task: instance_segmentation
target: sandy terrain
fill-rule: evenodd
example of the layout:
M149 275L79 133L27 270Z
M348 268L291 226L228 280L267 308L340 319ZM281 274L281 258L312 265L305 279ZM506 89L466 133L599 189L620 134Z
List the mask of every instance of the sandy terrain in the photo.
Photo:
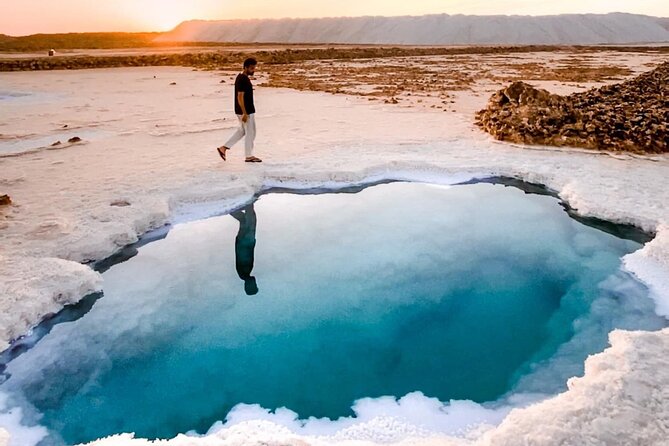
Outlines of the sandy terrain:
M655 54L581 51L577 52L560 52L517 54L474 54L374 59L361 59L350 61L317 61L268 67L268 81L263 85L360 96L372 101L381 101L402 106L417 106L449 111L471 112L464 103L472 96L481 100L474 101L477 108L482 108L490 95L501 86L517 80L529 81L533 84L560 94L583 90L623 79L656 66L662 59Z
M625 258L625 266L650 286L659 314L669 315L669 190L665 187L669 164L668 156L647 157L534 147L528 148L495 142L475 127L473 115L505 81L521 77L554 92L567 93L644 71L660 61L650 54L598 54L588 60L597 73L584 79L546 75L546 67L561 66L580 56L539 54L454 60L389 60L331 64L325 61L287 67L282 74L287 86L313 91L257 87L258 128L257 154L266 160L261 166L244 164L239 146L224 164L214 152L235 126L229 73L193 71L187 68L131 68L79 71L0 73L0 195L8 193L15 204L0 209L0 350L49 314L104 286L98 274L82 264L109 256L151 228L206 216L242 203L263 187L279 185L300 188L319 186L335 187L387 178L446 183L491 175L509 175L548 185L582 214L636 224L659 235L642 250ZM663 444L669 433L669 363L664 353L669 347L669 330L657 333L614 332L610 349L587 360L585 377L571 380L569 391L537 405L513 411L500 426L466 438L434 438L441 444L515 445L522 434L525 444ZM178 438L169 444L230 444L251 443L328 444L335 439L300 436L272 422L245 422L200 439ZM408 74L404 64L420 67L407 88L392 94L398 103L384 103L387 88L396 88ZM336 440L379 440L361 427ZM326 93L330 79L344 84L355 78L355 95L347 84L336 94ZM397 426L385 419L367 421L371 429L393 431ZM115 439L98 444L147 444ZM255 84L280 82L263 74ZM410 437L418 431L403 426L397 429ZM527 65L540 75L527 75ZM74 135L83 141L67 143Z
M56 57L63 56L109 56L188 53L205 53L213 51L222 52L257 51L281 51L287 49L328 49L335 48L339 49L362 48L378 48L378 45L374 45L300 44L287 45L283 44L243 44L221 43L209 43L205 45L195 44L191 46L173 46L169 43L151 48L126 48L104 49L59 49L56 53ZM47 51L39 52L0 52L0 59L45 57Z

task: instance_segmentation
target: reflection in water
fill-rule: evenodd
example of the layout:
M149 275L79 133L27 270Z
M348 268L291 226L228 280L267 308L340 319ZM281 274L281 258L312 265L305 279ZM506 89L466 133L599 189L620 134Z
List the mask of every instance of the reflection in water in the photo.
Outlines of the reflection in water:
M254 253L256 242L256 216L253 203L252 203L241 209L233 212L230 214L241 223L239 229L235 242L236 268L238 275L244 282L245 291L247 295L254 295L258 293L258 289L255 277L251 275L254 263Z

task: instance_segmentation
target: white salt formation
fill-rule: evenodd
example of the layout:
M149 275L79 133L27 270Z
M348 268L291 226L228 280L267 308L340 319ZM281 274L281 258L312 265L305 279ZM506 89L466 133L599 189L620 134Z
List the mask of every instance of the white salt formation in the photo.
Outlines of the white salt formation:
M603 15L593 14L542 16L494 16L438 15L392 17L347 17L327 18L230 20L214 21L195 20L182 23L171 32L161 35L157 41L191 41L281 43L401 44L412 45L529 44L620 44L669 42L669 32L658 18L633 14L613 13Z
M66 305L76 303L84 296L102 289L102 278L90 268L81 264L57 258L33 258L13 256L7 258L0 254L0 277L4 277L0 284L0 295L9 297L11 310L5 309L4 305L0 305L3 310L0 314L0 352L8 347L7 340L19 337L34 325L34 309L39 307L42 314L56 313ZM53 287L54 282L59 284L58 290Z
M650 286L660 315L669 315L669 190L666 186L669 157L617 155L571 150L526 150L493 140L473 125L473 111L483 107L489 95L464 92L458 98L459 113L374 104L359 98L258 87L259 149L266 161L262 166L247 166L239 152L232 152L224 165L215 153L215 146L235 125L230 88L221 86L219 74L182 68L146 68L35 73L0 73L0 83L7 92L0 109L3 137L0 148L12 156L0 157L0 187L14 202L0 209L0 308L3 345L56 309L100 287L100 276L77 262L107 257L154 226L223 212L248 200L253 193L267 186L334 187L389 178L449 183L485 175L508 175L548 185L581 214L636 225L659 234L645 248L625 258L625 267ZM609 349L587 360L585 377L571 381L568 391L542 403L513 411L496 427L491 425L460 438L440 438L440 444L516 445L665 444L669 434L669 363L669 329L657 332L613 332ZM297 422L281 411L268 422L258 409L230 415L234 425L198 438L181 436L158 444L187 445L252 444L332 444L339 440L358 445L388 440L381 433L394 433L393 439L406 437L404 444L429 444L421 428L380 412L365 423L353 424L337 437L304 436L290 430ZM43 433L21 430L15 413L0 404L0 438L0 446L6 441L5 430L11 433L11 445L27 446ZM66 124L88 142L59 150L44 150L42 141L66 140L61 127ZM126 435L96 443L117 446L154 444ZM415 396L386 406L408 407L407 414L431 403ZM462 409L447 402L439 411ZM535 55L540 61L551 53ZM17 149L17 139L26 145Z

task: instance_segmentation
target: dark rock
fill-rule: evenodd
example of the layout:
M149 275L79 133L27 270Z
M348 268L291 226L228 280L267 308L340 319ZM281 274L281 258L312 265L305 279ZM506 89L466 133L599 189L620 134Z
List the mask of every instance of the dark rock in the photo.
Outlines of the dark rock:
M126 207L131 205L131 203L125 200L116 200L112 202L111 201L110 206L121 207Z
M548 103L553 96L546 90L534 88L530 85L523 82L514 82L502 92L502 103L510 102L519 105L526 105L535 103L542 104Z
M11 205L12 203L11 199L8 194L7 196L6 194L4 195L0 195L0 206L2 206Z
M493 94L486 109L476 113L477 124L499 140L530 144L583 147L598 150L629 151L639 153L669 153L669 136L666 125L669 121L669 104L666 99L669 95L669 62L665 62L653 70L625 82L566 96L558 96L521 82L515 82L508 87Z
M61 141L57 141L53 143L52 142L51 147L55 147L60 145L62 144Z
M79 137L76 136L69 139L68 138L68 143L75 143L80 142L83 140Z

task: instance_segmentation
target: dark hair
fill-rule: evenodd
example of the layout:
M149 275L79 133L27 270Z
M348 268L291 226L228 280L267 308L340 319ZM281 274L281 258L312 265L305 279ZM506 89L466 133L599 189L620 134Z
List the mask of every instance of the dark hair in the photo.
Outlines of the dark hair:
M254 58L249 58L245 60L243 66L244 68L248 68L250 66L257 65L257 60Z

